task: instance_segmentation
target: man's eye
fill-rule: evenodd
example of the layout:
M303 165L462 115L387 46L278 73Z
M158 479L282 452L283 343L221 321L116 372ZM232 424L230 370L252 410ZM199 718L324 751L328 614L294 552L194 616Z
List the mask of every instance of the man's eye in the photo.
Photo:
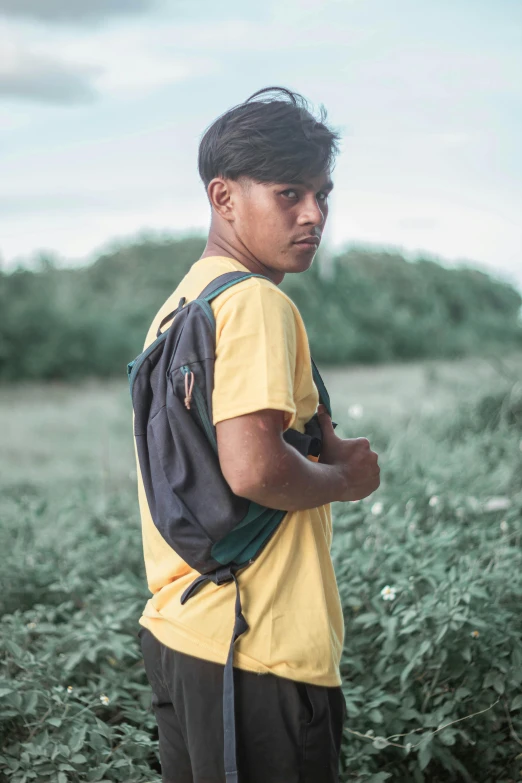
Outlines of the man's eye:
M293 200L299 199L299 195L297 191L293 189L287 189L280 194ZM326 202L329 193L320 191L317 195L318 200L322 202Z

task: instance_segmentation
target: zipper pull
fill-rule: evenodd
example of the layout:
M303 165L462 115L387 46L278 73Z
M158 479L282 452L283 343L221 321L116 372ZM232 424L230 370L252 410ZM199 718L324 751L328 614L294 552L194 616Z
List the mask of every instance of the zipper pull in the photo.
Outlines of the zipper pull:
M189 411L191 402L194 383L194 376L193 372L189 370L189 371L185 373L185 395L184 402L185 406ZM189 384L189 375L191 376L190 381L190 387Z

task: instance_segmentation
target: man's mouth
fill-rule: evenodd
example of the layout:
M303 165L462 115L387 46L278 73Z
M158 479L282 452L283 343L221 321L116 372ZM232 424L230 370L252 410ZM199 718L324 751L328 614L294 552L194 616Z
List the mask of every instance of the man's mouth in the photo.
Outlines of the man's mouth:
M310 248L317 248L320 243L320 239L317 235L312 235L295 242L295 244L305 247Z

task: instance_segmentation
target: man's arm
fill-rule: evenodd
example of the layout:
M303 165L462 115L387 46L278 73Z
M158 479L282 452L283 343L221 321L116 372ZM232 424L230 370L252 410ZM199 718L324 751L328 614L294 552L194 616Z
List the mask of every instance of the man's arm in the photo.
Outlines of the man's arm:
M218 422L216 427L220 465L225 478L234 493L267 507L291 511L316 507L331 502L363 499L376 490L380 482L377 456L371 449L366 438L342 439L335 434L330 417L320 405L319 418L323 434L323 446L320 459L317 463L305 458L283 439L284 411L267 409Z

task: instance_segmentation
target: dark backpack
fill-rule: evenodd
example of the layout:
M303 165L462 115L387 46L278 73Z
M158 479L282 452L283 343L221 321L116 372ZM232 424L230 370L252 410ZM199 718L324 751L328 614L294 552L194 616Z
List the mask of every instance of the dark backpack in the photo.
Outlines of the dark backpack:
M223 705L226 783L236 783L237 779L234 709L233 654L235 640L249 628L242 614L237 572L255 561L288 512L265 507L234 494L224 479L218 459L216 433L212 420L212 394L214 382L215 342L215 321L210 302L223 291L247 278L265 276L240 272L231 272L220 276L210 283L198 297L187 304L181 299L177 308L161 320L155 341L127 366L134 416L134 432L139 466L152 519L165 541L193 568L201 574L185 591L181 598L182 605L209 579L217 584L235 581L236 588L235 623L224 673ZM316 413L306 425L304 434L289 428L282 434L286 441L304 455L320 455L321 431ZM321 400L331 415L329 396L312 358L313 377ZM173 322L163 333L160 329L169 321Z

